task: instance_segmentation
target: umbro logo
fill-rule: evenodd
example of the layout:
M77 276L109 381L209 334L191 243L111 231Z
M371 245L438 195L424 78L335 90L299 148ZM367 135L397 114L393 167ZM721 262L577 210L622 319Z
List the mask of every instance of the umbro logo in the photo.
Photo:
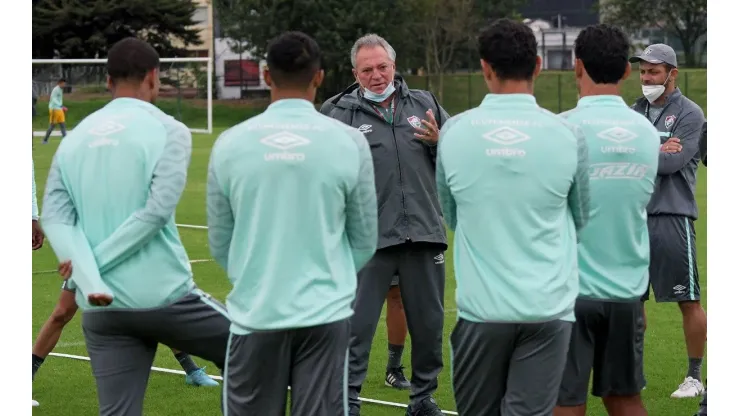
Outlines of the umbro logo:
M684 294L686 289L686 287L682 285L677 285L673 287L674 290L674 294Z
M97 125L88 131L89 134L95 136L102 137L110 135L117 133L126 129L124 125L111 120L107 120Z
M613 127L602 131L597 134L599 138L619 144L631 141L637 138L637 134L631 131L621 127Z
M435 264L442 264L445 262L444 253L441 253L434 257Z
M502 145L511 145L529 140L531 137L523 133L510 127L502 127L484 134L483 137L488 140Z
M265 161L271 162L274 161L302 162L306 157L305 153L288 152L288 150L307 145L311 143L309 139L298 135L288 131L283 131L266 137L260 140L261 143L268 146L283 151L281 152L266 153L264 156Z
M507 158L518 157L522 157L526 156L526 151L523 149L511 147L512 145L527 141L532 138L528 135L511 127L506 126L488 132L482 135L483 138L490 141L505 147L489 148L485 150L485 154L490 157L502 157Z
M282 150L288 150L297 147L306 145L310 143L308 139L287 131L285 131L262 138L261 143L274 148Z
M372 132L372 125L368 124L364 124L360 126L359 125L358 129L361 133L366 134Z

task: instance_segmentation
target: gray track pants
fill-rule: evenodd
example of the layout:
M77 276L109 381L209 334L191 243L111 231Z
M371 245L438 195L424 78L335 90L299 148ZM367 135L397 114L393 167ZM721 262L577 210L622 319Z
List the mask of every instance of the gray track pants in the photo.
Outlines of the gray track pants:
M87 311L82 314L82 323L87 349L90 356L93 374L96 379L100 416L141 416L143 412L143 403L151 367L159 343L212 362L220 369L224 368L230 323L225 314L225 307L197 289L173 304L164 307L142 310L103 310ZM213 408L218 408L220 403L213 403Z
M351 326L349 361L349 403L353 406L360 407L359 396L367 372L371 347L379 318L392 280L397 273L411 341L411 350L412 371L410 401L413 406L432 395L437 389L437 377L443 367L442 352L444 313L444 296L445 274L444 254L440 245L420 243L409 243L379 250L366 266L358 273L358 286Z

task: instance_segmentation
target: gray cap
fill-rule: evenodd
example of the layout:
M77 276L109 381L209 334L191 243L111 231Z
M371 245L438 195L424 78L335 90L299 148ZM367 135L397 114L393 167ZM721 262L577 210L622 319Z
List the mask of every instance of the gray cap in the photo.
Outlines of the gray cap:
M634 56L629 59L629 62L634 63L641 61L643 61L654 64L659 64L663 63L668 64L674 67L678 67L676 55L673 48L664 44L654 44L647 47L641 54Z

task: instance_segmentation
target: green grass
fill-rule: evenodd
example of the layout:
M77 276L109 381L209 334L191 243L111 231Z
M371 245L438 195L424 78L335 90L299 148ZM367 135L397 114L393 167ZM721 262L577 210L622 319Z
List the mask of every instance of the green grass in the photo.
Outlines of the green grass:
M651 301L648 305L648 331L646 335L645 358L648 387L642 394L649 413L655 416L693 415L700 399L673 400L668 397L685 375L687 361L679 312L675 304L656 304ZM33 396L42 406L34 409L34 415L83 416L96 414L96 400L95 385L88 362L50 356L37 374L33 387ZM201 416L219 415L219 389L189 388L184 383L184 377L154 372L151 378L147 394L144 415L178 415L191 414ZM177 212L177 222L183 224L206 225L206 215L204 206L206 173L208 159L215 136L196 135L193 142L193 153L188 184ZM55 257L46 243L43 248L33 254L33 329L34 337L53 309L60 291L60 278L52 273L38 273L56 268ZM406 403L407 393L392 390L383 386L384 372L387 356L387 338L385 320L381 318L373 346L368 376L361 396L381 400ZM217 298L224 300L230 286L222 269L211 262L193 264L195 279L199 286ZM698 257L702 286L706 288L706 219L703 214L706 208L706 176L703 168L699 174L697 197L702 215L696 225ZM87 356L78 315L66 328L55 352ZM179 229L191 259L209 259L206 230ZM50 162L59 140L54 138L51 145L36 145L33 151L38 189L42 193ZM440 375L436 398L443 409L455 409L450 379L449 348L446 341L444 347L445 368ZM455 279L451 261L447 261L446 311L454 310ZM364 404L363 416L403 415L403 409ZM158 352L154 366L181 369L168 349L162 345ZM590 399L588 415L606 415L600 402ZM445 322L445 337L447 341L454 324L455 313L448 311ZM408 342L403 361L406 367L410 368L410 346ZM213 365L208 364L209 374L218 374Z
M542 107L557 113L574 107L577 100L577 93L573 72L547 71L540 75L535 84L535 96ZM481 73L451 75L444 76L444 86L441 100L443 106L452 116L479 104L487 92ZM213 128L228 128L256 114L267 106L267 102L263 100L250 101L216 100L213 105ZM207 113L205 100L178 100L171 98L162 98L156 103L162 110L182 121L191 128L201 129L207 128ZM69 109L67 115L67 126L70 130L86 116L104 106L109 100L109 96L105 94L72 93L64 96L64 103ZM707 70L681 70L679 77L679 85L683 93L700 105L706 113L707 93ZM638 72L633 72L623 85L622 91L625 101L630 104L641 95ZM48 126L47 114L48 102L42 97L37 104L38 117L34 119L34 131L44 131ZM406 76L406 80L411 88L428 89L428 80L432 85L436 85L436 77Z

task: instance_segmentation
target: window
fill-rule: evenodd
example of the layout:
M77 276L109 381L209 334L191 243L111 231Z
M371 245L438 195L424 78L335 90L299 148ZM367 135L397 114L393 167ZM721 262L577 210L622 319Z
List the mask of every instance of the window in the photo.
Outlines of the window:
M209 54L209 50L207 49L191 49L187 51L187 56L190 57L194 57L201 58L206 57L206 58L210 56Z
M252 60L242 60L236 59L234 60L224 60L224 86L231 87L236 86L236 87L240 86L240 81L243 81L242 86L260 86L260 77L259 62Z
M547 50L547 62L546 69L551 70L568 70L573 69L572 51L570 49L556 50Z
M208 7L197 7L193 15L192 19L195 25L207 25L208 21Z

